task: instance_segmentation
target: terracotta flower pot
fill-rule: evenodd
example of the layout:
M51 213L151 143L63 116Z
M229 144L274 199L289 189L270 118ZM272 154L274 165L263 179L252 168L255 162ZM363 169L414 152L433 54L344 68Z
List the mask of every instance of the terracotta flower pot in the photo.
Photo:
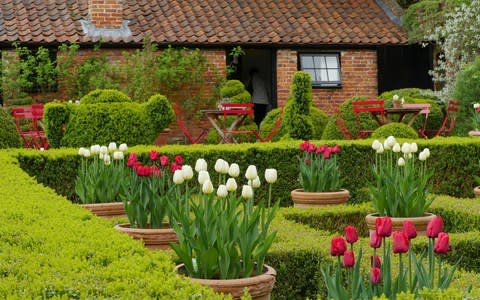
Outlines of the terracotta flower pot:
M252 299L257 300L269 300L275 283L276 275L276 270L267 265L264 265L266 272L260 275L247 278L218 280L214 279L206 279L188 278L193 282L212 288L216 293L232 294L233 299L240 299L244 292L244 288L248 288L248 291ZM184 265L180 264L175 267L176 272L184 271Z
M296 189L291 192L291 196L294 203L294 207L300 208L319 207L330 205L344 204L349 200L350 195L348 190L342 189L337 192L304 192L303 189Z
M107 203L103 203L85 204L81 204L80 206L91 211L91 212L97 216L109 219L108 218L124 216L125 214L124 206L123 202L111 202Z
M175 232L168 224L169 223L164 223L164 228L155 229L149 228L131 228L129 223L125 224L119 224L114 227L119 231L126 233L134 239L143 240L145 247L151 249L161 249L163 250L170 249L170 243L177 243L178 239Z
M478 186L474 188L474 193L476 198L480 198L480 186Z
M392 231L400 231L403 229L403 225L404 221L408 220L412 221L415 226L417 233L417 235L422 236L426 236L426 232L427 226L430 221L435 215L428 213L424 213L424 216L418 217L409 217L401 218L393 217L391 218L392 222ZM366 216L366 220L368 228L369 228L370 232L375 231L375 226L376 220L380 216L376 213L374 214L370 214Z

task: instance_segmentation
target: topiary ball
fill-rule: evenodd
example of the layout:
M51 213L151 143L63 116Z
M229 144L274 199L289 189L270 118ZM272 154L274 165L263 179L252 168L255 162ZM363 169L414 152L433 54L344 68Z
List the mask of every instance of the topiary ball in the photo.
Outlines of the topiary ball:
M382 126L378 128L373 132L371 137L377 139L386 138L390 136L395 136L393 137L399 138L418 139L418 133L411 127L405 124L396 122L393 122Z
M3 108L0 107L0 148L20 148L22 145L21 138L19 134L13 121Z
M120 91L111 89L98 89L93 91L92 91L80 99L80 103L83 104L106 103L121 102L132 102L129 96Z
M222 87L220 91L220 94L222 98L228 98L228 102L233 103L248 103L251 101L251 97L250 93L246 90L244 84L238 80L228 80Z

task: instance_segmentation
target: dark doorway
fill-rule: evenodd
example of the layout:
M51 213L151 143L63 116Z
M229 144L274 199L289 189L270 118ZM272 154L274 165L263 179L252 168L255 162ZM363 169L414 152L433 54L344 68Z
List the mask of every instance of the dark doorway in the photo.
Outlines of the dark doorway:
M419 43L414 45L398 46L382 46L378 47L378 93L380 94L385 91L403 88L408 88L412 87L426 89L433 89L432 77L427 73L433 68L433 46L422 47Z
M238 62L235 67L235 73L230 76L231 79L237 79L243 82L247 88L250 84L251 79L250 72L253 68L258 70L258 76L263 80L268 97L268 104L266 104L265 114L269 111L277 106L276 87L276 68L275 70L276 62L275 51L272 49L244 48L245 54L239 57ZM231 61L227 61L227 65L231 63ZM256 99L252 99L254 103Z

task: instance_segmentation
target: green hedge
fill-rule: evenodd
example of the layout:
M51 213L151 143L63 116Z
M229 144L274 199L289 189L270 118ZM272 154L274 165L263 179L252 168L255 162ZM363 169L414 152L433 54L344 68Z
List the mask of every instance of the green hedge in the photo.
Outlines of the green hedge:
M21 138L18 132L12 119L0 105L0 148L18 148L22 146Z
M475 61L463 67L463 68L459 73L456 79L455 89L453 95L454 99L460 101L461 107L455 130L456 133L465 135L472 129L471 119L474 113L473 104L480 102L480 86L479 82L480 74L480 57L476 57Z
M89 104L102 103L125 102L132 102L129 96L120 91L111 89L98 89L90 92L81 98L80 101L81 104Z
M159 133L173 121L174 113L170 104L164 95L154 95L145 103L114 102L76 105L70 104L51 103L46 105L45 112L45 117L47 136L51 142L53 148L61 146L72 147L88 146L94 144L108 144L109 142L126 143L131 146L139 144L152 144Z
M418 135L416 131L411 127L405 124L401 123L394 122L382 126L378 128L372 133L371 137L375 139L385 139L390 136L395 136L396 138L400 138L417 139Z
M188 283L175 275L172 261L164 253L144 250L143 246L126 235L116 232L108 222L95 217L89 212L72 204L64 198L57 195L50 189L38 184L18 167L14 157L7 152L0 150L0 164L2 172L0 179L0 272L0 299L45 299L49 298L70 299L187 299L194 294L210 299L219 298L209 290Z
M229 162L237 162L244 171L249 164L255 164L262 175L266 167L274 167L278 169L279 175L279 184L275 192L275 197L280 200L284 206L291 204L290 191L298 187L298 161L297 157L300 153L298 147L301 141L283 141L285 142L230 145L190 145L186 146L170 145L156 149L172 157L177 154L185 155L186 163L193 165L197 158L203 157L208 161L211 171L216 160L221 157ZM480 140L472 138L437 138L429 140L416 140L420 150L426 147L430 149L429 167L434 173L432 180L434 193L443 194L459 197L473 197L474 175L480 174L480 166L474 158L480 156ZM73 199L74 192L72 183L75 179L79 161L77 154L77 149L63 149L44 152L20 152L19 161L23 169L42 183L53 188L59 193ZM344 185L352 194L351 203L367 201L364 189L372 178L371 170L375 154L371 147L372 140L363 140L359 141L312 141L318 144L327 142L331 145L339 143L342 148L338 161ZM129 150L139 152L145 156L152 147L138 146Z

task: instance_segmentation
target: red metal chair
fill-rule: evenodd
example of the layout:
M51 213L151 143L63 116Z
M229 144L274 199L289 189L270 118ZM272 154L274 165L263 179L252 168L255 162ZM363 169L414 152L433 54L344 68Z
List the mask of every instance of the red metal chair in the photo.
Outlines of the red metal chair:
M422 128L420 128L417 130L419 135L424 138L427 138L426 131L427 130L426 128L428 120L428 117L430 112L431 104L423 103L421 104L403 104L402 107L407 108L419 108L423 109L419 112L419 114L424 115L424 123Z
M12 109L12 114L17 130L22 138L25 144L25 148L47 149L49 145L45 133L40 125L43 117L43 105L37 104L30 107L16 107Z
M191 144L198 144L203 142L206 138L210 129L208 128L201 128L201 131L199 135L195 137L192 134L188 129L183 118L183 117L180 106L178 104L174 104L173 106L176 117L176 121L179 128Z
M224 129L223 132L227 138L226 143L231 142L230 139L234 139L233 138L232 134L254 134L258 130L246 129L237 129L244 124L246 119L250 119L250 124L254 123L254 103L221 103L221 109L223 113L224 118L224 122L226 122L228 116L235 116L237 117L229 127Z
M282 109L279 116L276 121L273 127L269 133L264 139L260 134L263 131L259 130L254 132L255 135L258 140L263 143L264 142L270 142L272 139L276 134L281 125L283 118L283 111L284 113L283 107Z
M346 126L346 124L341 114L341 112L339 108L337 108L335 112L335 119L337 126L338 129L345 139L350 140L355 138L353 136Z
M378 122L380 126L386 123L385 117L384 102L383 100L367 100L363 101L352 101L353 110L356 120L359 134L358 134L357 138L365 138L369 137L373 130L363 128L360 116L360 114L365 113L370 113L374 119ZM380 115L381 119L378 119L378 115Z
M440 128L437 130L434 136L435 137L442 135L446 137L450 134L453 129L454 129L459 110L460 110L460 102L455 100L449 100L448 103L445 116Z

